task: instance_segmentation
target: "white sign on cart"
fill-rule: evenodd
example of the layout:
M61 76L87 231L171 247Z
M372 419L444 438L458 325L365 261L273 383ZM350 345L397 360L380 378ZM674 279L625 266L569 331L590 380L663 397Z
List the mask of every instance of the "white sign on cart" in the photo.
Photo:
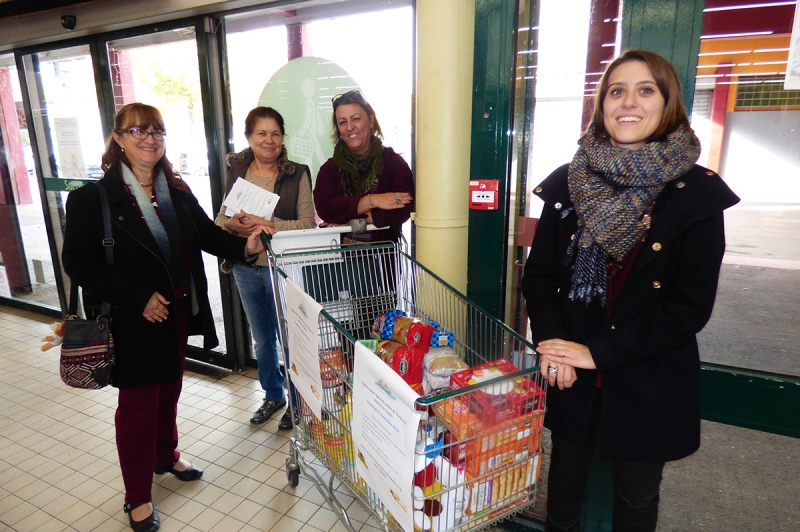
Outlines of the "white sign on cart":
M421 415L415 408L415 401L419 397L398 374L362 344L356 342L354 360L353 401L353 438L356 449L356 470L406 532L413 532L413 481L416 437Z
M322 307L296 283L288 278L285 285L286 302L286 314L288 337L288 344L290 356L288 371L292 383L311 410L318 419L322 419L322 381L320 372L319 343L319 315Z

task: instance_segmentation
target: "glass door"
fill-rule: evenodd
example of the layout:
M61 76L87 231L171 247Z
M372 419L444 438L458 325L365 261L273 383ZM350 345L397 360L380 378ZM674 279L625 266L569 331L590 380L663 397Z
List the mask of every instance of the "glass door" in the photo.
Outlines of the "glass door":
M215 218L208 168L209 164L198 55L197 31L193 25L136 36L109 40L105 44L108 60L115 112L125 105L134 102L146 103L159 109L163 116L168 134L166 138L167 156L211 219ZM208 294L220 343L215 351L221 354L227 353L227 349L220 281L219 263L216 257L203 253L209 290ZM203 337L191 336L188 344L202 348Z
M33 156L14 54L0 55L0 155L0 225L4 228L0 235L0 296L60 310L60 303L40 197L40 191L36 177Z
M31 125L29 145L31 169L35 167L44 191L39 207L19 207L21 217L29 213L32 218L22 218L22 237L29 260L33 268L36 283L40 297L31 297L39 302L59 308L67 308L63 290L60 296L65 304L59 305L58 278L63 279L63 286L69 286L69 281L60 268L51 263L59 261L63 240L64 206L68 192L83 185L89 180L101 177L100 160L104 147L103 130L99 111L93 64L89 44L20 55L24 75L20 78L30 106L25 125ZM42 204L47 216L38 217ZM23 151L28 153L23 140Z

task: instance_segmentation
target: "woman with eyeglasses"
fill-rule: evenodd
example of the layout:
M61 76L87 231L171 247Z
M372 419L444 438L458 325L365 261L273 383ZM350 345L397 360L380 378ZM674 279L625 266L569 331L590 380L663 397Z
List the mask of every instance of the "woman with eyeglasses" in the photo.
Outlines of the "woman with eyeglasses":
M347 224L351 219L363 218L367 223L382 227L391 227L386 231L377 231L354 236L359 241L399 240L401 225L409 219L414 206L414 181L410 168L403 158L389 147L385 147L382 142L382 132L374 111L358 90L353 90L333 98L333 126L334 154L319 170L314 190L314 201L318 216L328 224Z
M137 532L157 531L161 524L151 497L153 474L171 473L182 481L198 480L204 472L180 456L176 418L189 335L203 335L205 350L219 345L207 293L208 289L201 250L233 261L252 262L263 249L259 235L274 230L261 226L245 242L214 225L165 155L165 127L158 109L139 103L126 105L117 113L114 131L108 140L102 162L104 177L96 185L87 185L69 194L66 207L66 224L62 254L63 268L73 282L82 287L87 318L97 315L102 301L110 304L116 361L111 384L119 389L115 419L116 441L125 490L124 511L129 514L130 526ZM106 264L99 185L107 191L113 238L113 266Z
M307 166L290 161L283 140L285 135L284 120L281 114L271 107L256 107L250 111L245 120L245 134L249 147L238 153L232 153L227 156L229 168L226 185L226 195L240 178L280 196L271 221L242 212L227 216L225 207L217 216L216 224L235 234L246 237L263 224L277 231L315 228L316 224L311 188L310 174ZM270 265L265 253L261 253L252 267L239 264L233 265L232 270L253 335L260 384L264 393L263 402L250 419L253 424L263 424L286 405L283 374L281 373L277 346L278 326ZM287 407L278 424L278 430L290 430L292 426L291 410ZM223 271L229 271L227 264L223 262Z

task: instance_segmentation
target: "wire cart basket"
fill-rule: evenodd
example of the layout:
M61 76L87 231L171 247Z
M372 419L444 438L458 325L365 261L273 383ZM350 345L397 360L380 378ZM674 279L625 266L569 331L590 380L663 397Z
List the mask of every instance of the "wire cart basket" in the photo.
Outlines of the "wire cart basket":
M285 279L291 279L323 307L319 317L319 361L323 387L321 420L317 418L299 394L286 472L289 485L297 487L300 473L311 480L347 529L355 530L335 491L334 478L348 488L373 514L387 532L404 530L357 472L352 427L353 362L356 342L370 343L377 317L397 310L437 328L439 341L451 344L449 354L459 357L458 369L443 377L427 357L424 370L428 385L414 405L423 417L417 433L413 495L414 529L426 532L480 530L534 505L540 494L538 478L541 465L541 437L546 385L539 372L538 357L532 345L508 327L483 311L404 252L400 246L390 242L365 245L340 245L334 241L319 247L267 251L276 272L274 279L281 345L287 346ZM326 468L331 473L325 481Z

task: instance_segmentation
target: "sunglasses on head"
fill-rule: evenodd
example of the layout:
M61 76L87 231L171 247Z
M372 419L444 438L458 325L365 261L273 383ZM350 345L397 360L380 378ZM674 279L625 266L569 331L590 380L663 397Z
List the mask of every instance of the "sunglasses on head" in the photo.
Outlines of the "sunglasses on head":
M359 90L351 90L344 93L338 94L334 96L331 100L332 104L336 106L341 98L352 99L352 100L366 103L366 101L362 95ZM346 98L351 97L353 98Z

